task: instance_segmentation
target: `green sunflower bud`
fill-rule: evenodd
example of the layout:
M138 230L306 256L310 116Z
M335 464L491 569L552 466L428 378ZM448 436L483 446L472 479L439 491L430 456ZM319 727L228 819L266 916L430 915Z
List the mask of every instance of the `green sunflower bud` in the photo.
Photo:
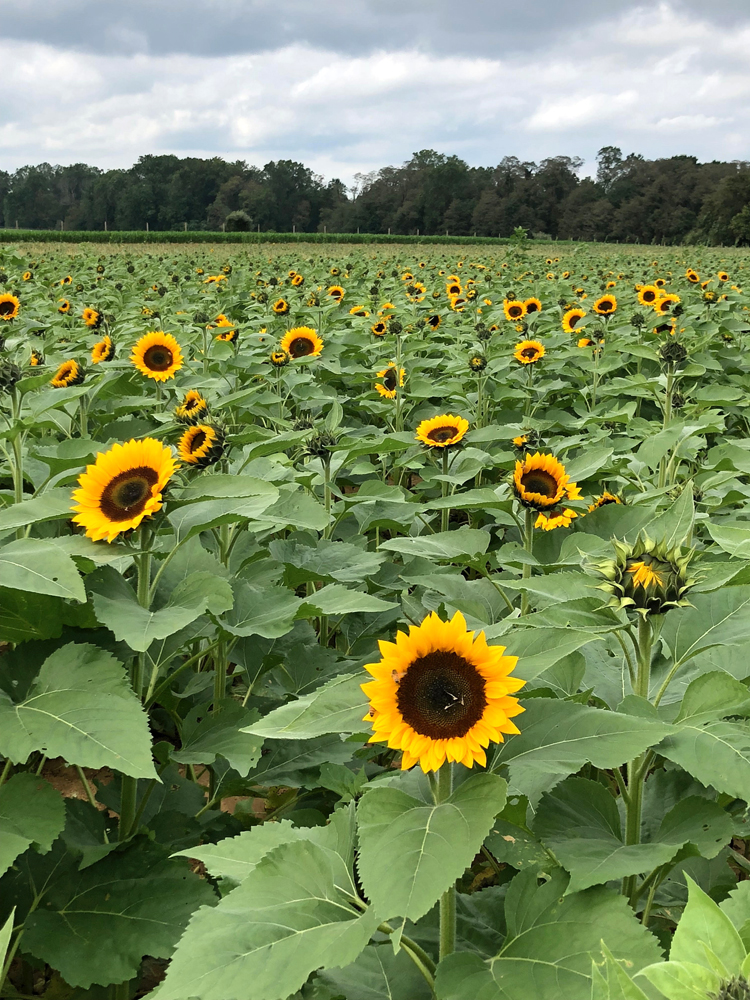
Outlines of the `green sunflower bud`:
M670 340L661 347L659 355L663 363L668 364L679 364L685 361L687 357L687 350L683 345L676 341Z
M688 577L688 566L694 554L694 550L685 552L678 546L668 549L665 541L655 542L643 533L633 545L614 540L615 558L598 563L594 567L606 580L598 588L610 594L609 606L630 609L642 615L666 613L670 608L691 606L685 595L696 582L696 577Z
M0 365L0 392L11 392L17 383L22 377L22 371L16 364L6 361Z
M718 993L713 995L712 1000L750 1000L750 985L744 976L739 976L729 981L722 983Z

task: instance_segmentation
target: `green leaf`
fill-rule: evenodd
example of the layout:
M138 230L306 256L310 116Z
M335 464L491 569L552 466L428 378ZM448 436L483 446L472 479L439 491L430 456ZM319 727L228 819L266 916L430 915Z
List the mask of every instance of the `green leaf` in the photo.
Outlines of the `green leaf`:
M0 577L5 587L85 602L87 598L83 582L73 560L51 541L34 538L22 538L0 547Z
M498 818L494 821L490 834L486 839L485 844L499 863L506 863L519 870L532 866L539 870L550 862L549 854L534 836L526 830L504 819Z
M606 979L595 962L592 966L592 979L594 980L591 1000L649 1000L645 993L632 980L621 964L616 961L604 942L601 942L602 953L605 959L603 967L606 973Z
M684 725L665 739L658 747L659 753L678 764L704 785L746 801L750 801L750 727L745 723L723 722L711 722L703 727L691 724Z
M340 860L333 852L305 839L281 845L262 858L243 882L211 910L202 908L194 914L180 942L158 994L159 1000L224 1000L228 997L245 997L252 993L253 1000L284 1000L301 987L313 970L350 965L364 948L379 922L372 907L359 914L335 882Z
M363 720L368 708L367 700L360 686L367 679L363 673L339 675L307 695L274 710L259 721L245 728L244 732L252 733L259 737L274 738L307 739L329 733L350 733L366 731L368 727Z
M205 706L193 708L183 722L181 732L182 745L180 750L171 752L172 759L183 764L212 764L218 755L223 756L242 777L259 762L262 740L248 735L248 730L241 728L243 724L258 715L231 699L226 699L221 705L221 710L218 714L208 711Z
M712 538L721 549L736 558L747 560L750 556L750 527L745 527L741 525L728 525L723 523L719 524L708 521L706 526Z
M89 605L72 604L61 598L0 587L0 641L18 643L30 640L40 640L60 637L64 625L88 628L95 628L97 624Z
M207 610L218 615L232 606L233 596L229 582L204 571L193 573L176 587L164 608L151 611L141 607L132 588L113 568L103 567L91 575L89 585L97 618L112 631L117 639L125 642L135 651L146 651L154 640L166 638L194 621Z
M278 490L263 480L250 476L215 473L209 474L204 473L184 488L181 494L181 499L191 501L195 500L223 498L248 498L260 496L269 496L275 499L278 495Z
M298 617L309 617L313 615L331 615L335 616L359 612L368 613L378 613L398 606L396 602L386 601L364 592L350 589L340 584L330 584L304 598L297 614Z
M267 822L251 828L234 837L224 839L215 844L209 844L190 848L177 852L174 856L194 858L204 863L208 872L215 877L228 878L238 883L243 881L269 852L282 844L302 839L309 839L309 828L295 828L289 820L282 820L278 822Z
M72 517L72 508L71 490L67 488L50 489L39 496L11 506L0 511L0 532L44 521Z
M718 906L691 878L687 875L688 901L673 936L669 957L672 962L692 962L717 972L716 965L706 953L711 952L718 960L726 978L738 975L746 954L744 946L738 932L727 915Z
M396 955L390 943L368 945L353 963L340 970L329 970L318 975L316 980L323 983L336 995L342 994L349 1000L431 1000L432 993L426 981L416 966L403 949Z
M400 537L381 542L380 549L396 552L409 557L420 557L448 561L477 558L487 551L491 538L488 532L463 526L457 530L425 535Z
M383 553L369 551L351 543L321 539L315 547L299 544L289 539L281 539L270 542L269 551L272 558L296 570L291 579L286 580L295 585L308 580L327 579L335 580L341 583L357 583L377 573L387 556Z
M650 522L647 528L649 536L659 541L663 540L669 548L683 544L691 531L694 519L694 500L692 487L688 484L669 508Z
M601 769L612 768L634 758L644 750L660 741L670 727L660 722L601 710L570 702L537 698L525 701L526 713L515 719L522 733L510 738L500 746L492 762L492 771L506 764L509 768L509 781L512 789L526 795L535 803L540 795L589 761Z
M261 760L251 776L254 783L266 786L282 784L297 788L306 785L317 786L319 774L318 767L324 763L347 763L352 757L359 744L343 741L340 735L336 733L304 740L269 740L265 745Z
M669 1000L702 1000L717 995L721 984L721 978L716 972L691 962L676 962L670 961L654 964L639 972Z
M672 650L675 660L684 663L713 646L742 644L750 640L750 586L723 587L715 592L690 595L693 607L681 609L673 615L667 616L661 636Z
M204 530L221 525L257 518L277 501L280 492L274 485L253 480L256 485L251 495L229 496L186 504L170 512L168 518L180 541ZM250 477L240 477L245 480Z
M750 716L750 690L739 681L724 671L718 670L702 674L693 680L686 689L675 724L686 722L696 725L734 715Z
M714 801L698 796L689 796L678 801L665 816L654 838L657 842L681 845L689 843L694 845L703 857L711 859L717 856L725 845L731 841L734 829L732 816Z
M360 847L358 869L365 891L382 918L403 916L416 921L429 910L443 892L453 884L471 862L491 828L493 819L504 807L506 783L494 775L479 773L471 776L458 787L446 801L438 805L427 803L395 787L370 789L364 794L358 806Z
M0 927L0 970L4 967L14 925L14 920L16 909L14 906L2 927Z
M285 587L275 586L258 589L243 581L239 581L235 588L235 602L231 611L222 620L222 627L232 634L238 636L246 636L259 635L265 638L278 638L291 631L302 600Z
M17 857L33 844L42 852L50 851L53 842L65 825L65 807L61 795L45 780L30 773L23 772L12 776L0 788L0 876L4 873Z
M515 672L525 680L532 680L584 645L601 638L595 633L567 628L529 628L517 627L505 632L497 638L506 646L507 655L515 655L520 658Z
M309 529L321 532L329 524L331 517L326 511L324 506L307 493L283 491L277 500L262 513L255 516L250 528L254 530L270 529L279 530L286 528Z
M44 904L28 916L25 922L23 947L58 970L68 984L85 988L121 982L136 976L144 955L168 959L180 935L195 907L213 902L215 896L207 884L189 871L185 862L168 860L166 849L143 838L139 838L95 864L54 885L45 893Z
M156 777L151 757L151 741L145 713L131 688L123 665L103 649L91 645L70 643L60 648L46 659L23 701L14 704L4 692L0 691L0 752L16 763L24 762L33 751L41 751L49 757L62 757L71 763L94 768L111 767L133 777Z

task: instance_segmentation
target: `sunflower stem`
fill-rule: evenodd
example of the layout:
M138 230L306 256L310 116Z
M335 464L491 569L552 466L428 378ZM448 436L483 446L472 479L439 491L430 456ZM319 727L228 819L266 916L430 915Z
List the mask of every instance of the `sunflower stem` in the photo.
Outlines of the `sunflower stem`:
M667 364L666 386L665 397L663 407L663 428L665 429L671 421L672 413L672 400L674 389L674 366L671 362ZM658 488L662 488L667 484L668 456L665 455L661 460L659 467Z
M79 399L79 429L81 438L86 438L88 435L88 415L86 397L82 395Z
M21 404L21 398L17 389L14 385L11 391L12 419L12 426L14 433L12 444L13 459L12 466L12 475L14 491L14 503L21 503L24 495L23 484L23 435L19 425ZM23 528L19 528L16 533L16 538L23 538L25 533Z
M401 334L396 334L396 385L395 430L397 433L403 430L402 400L401 379L402 355L402 347Z
M448 448L444 448L442 454L442 474L444 478L441 483L441 494L442 498L446 498L448 494L448 483L447 479L449 464ZM450 516L450 508L446 506L441 510L441 531L448 531Z
M533 387L533 371L534 365L531 363L527 365L527 395L524 412L524 417L525 419L529 418L532 409Z
M645 782L647 752L630 761L627 766L628 797L626 804L625 842L627 846L639 844L641 840L641 826L644 780ZM648 699L650 684L653 638L652 627L647 615L640 615L638 626L638 648L636 681L634 693L638 696ZM626 896L634 908L637 902L637 876L633 875L623 879L622 894Z
M524 537L524 549L529 555L533 555L534 511L532 508L525 508L525 514ZM527 615L529 608L529 603L528 592L524 590L521 597L521 615ZM524 562L522 570L522 579L530 579L532 568L530 562Z
M439 934L439 957L441 961L455 950L456 938L456 893L455 884L443 893L440 899L439 910L440 927ZM439 769L437 775L437 788L436 805L445 802L451 795L453 782L452 765L451 761L446 761Z

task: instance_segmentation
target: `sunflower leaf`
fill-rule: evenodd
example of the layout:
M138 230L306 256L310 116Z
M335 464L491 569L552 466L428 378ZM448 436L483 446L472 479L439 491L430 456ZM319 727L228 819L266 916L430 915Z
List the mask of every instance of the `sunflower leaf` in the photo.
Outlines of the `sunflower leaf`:
M8 507L0 511L0 532L44 521L64 518L68 518L72 515L71 508L71 490L67 488L58 488L49 490L36 497Z
M713 592L690 595L691 607L683 609L677 615L667 616L662 636L672 651L675 661L683 664L711 647L719 645L737 645L747 642L750 637L750 585L721 588Z
M447 561L467 558L471 559L484 554L488 548L491 538L488 532L463 526L457 530L426 535L398 537L381 543L380 549L396 552L406 556L430 558Z
M259 721L246 727L241 731L265 738L307 739L330 733L352 733L367 730L367 724L362 720L368 709L368 701L361 688L365 674L340 674L309 694L275 709Z
M0 576L5 587L85 602L86 592L80 575L71 557L61 550L54 542L35 538L22 538L0 547Z
M50 851L53 841L65 826L65 807L61 795L44 779L27 772L21 772L8 779L0 789L0 876L4 873L19 854L25 851L31 844L35 844L40 851Z
M391 943L368 945L353 963L341 969L333 969L319 974L317 980L322 982L332 991L334 996L343 995L349 1000L431 1000L433 995L425 979L403 949L395 955Z
M703 726L691 723L680 726L677 731L667 736L657 749L660 754L679 765L704 785L716 788L720 792L748 801L750 797L750 724L737 722L715 721Z
M444 803L428 804L395 787L371 789L365 792L358 807L360 846L358 869L365 891L382 918L401 916L416 920L423 916L464 871L480 848L491 828L493 819L503 809L507 784L496 775L477 773L462 783Z

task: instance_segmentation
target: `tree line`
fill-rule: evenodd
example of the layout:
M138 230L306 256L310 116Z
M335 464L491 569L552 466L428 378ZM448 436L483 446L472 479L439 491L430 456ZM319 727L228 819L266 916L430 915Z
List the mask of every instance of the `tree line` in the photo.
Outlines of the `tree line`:
M688 154L653 160L609 146L598 151L596 178L578 176L584 161L577 157L554 156L537 163L506 155L496 167L471 167L459 157L422 149L404 164L357 175L351 188L336 178L327 182L303 164L292 160L271 161L261 168L222 159L145 154L129 169L102 170L86 164L25 166L12 173L0 172L0 226L5 228L87 230L191 230L250 229L262 231L489 236L509 236L520 226L531 235L562 239L648 243L750 244L750 162L701 162Z

